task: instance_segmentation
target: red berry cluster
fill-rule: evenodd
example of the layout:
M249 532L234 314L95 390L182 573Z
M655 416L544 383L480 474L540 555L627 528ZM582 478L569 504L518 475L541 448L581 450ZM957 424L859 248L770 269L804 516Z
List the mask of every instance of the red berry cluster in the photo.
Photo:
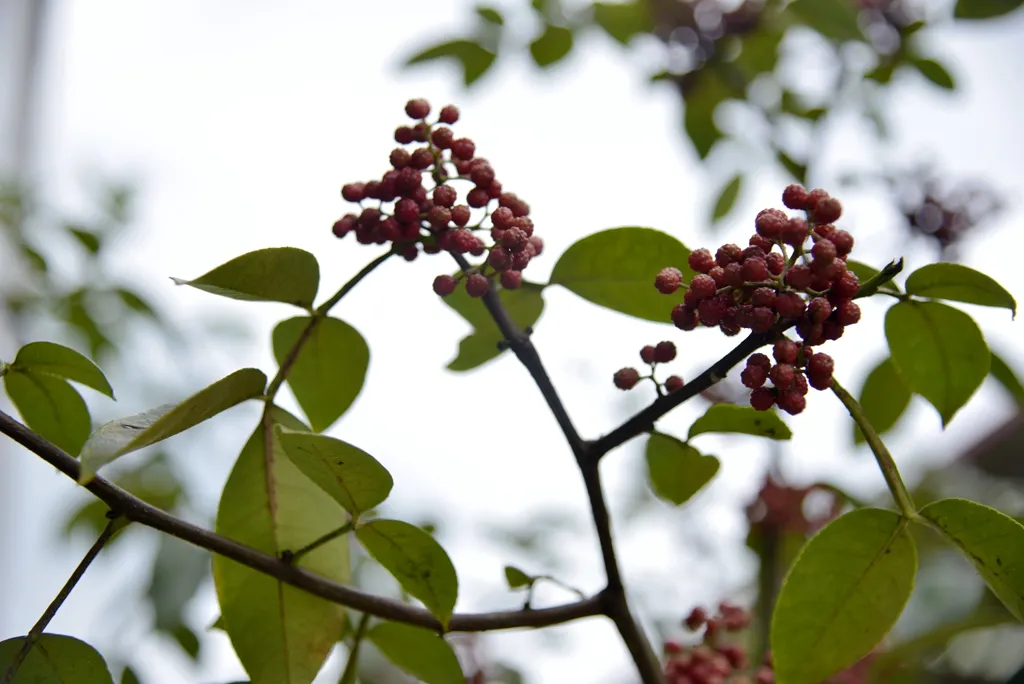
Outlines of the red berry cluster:
M622 368L614 374L613 379L615 386L622 390L629 390L636 386L642 379L650 379L655 382L656 386L668 392L676 391L684 386L684 380L679 375L672 375L667 378L664 383L658 383L653 376L656 365L670 362L676 358L677 352L675 344L670 341L663 341L655 345L646 345L640 351L641 360L650 366L650 374L642 376L637 369L630 367Z
M736 634L748 628L751 622L750 612L728 603L721 603L715 616L711 616L701 607L694 608L682 624L691 631L704 630L701 643L688 647L671 640L663 644L666 657L665 674L669 684L743 684L772 684L774 678L770 656L766 656L764 664L755 669L750 667L749 657L746 648L740 643L723 640L725 634Z
M401 146L391 151L389 159L392 168L379 179L345 184L341 193L344 200L360 204L360 213L349 213L334 223L333 232L340 239L353 231L360 244L393 244L409 262L416 258L420 250L429 254L445 251L485 258L483 262L455 276L439 275L432 286L441 297L451 294L463 278L468 294L478 298L487 292L491 278L499 277L502 287L513 289L521 286L521 271L543 250L543 241L535 235L528 204L512 193L505 192L490 163L477 155L475 143L470 138L456 138L451 125L459 120L459 111L453 104L442 108L435 122L427 121L432 107L424 99L413 99L406 104L405 112L416 124L397 127L394 138ZM453 181L470 183L462 202ZM477 233L488 233L493 244L488 244ZM417 144L410 152L407 146ZM424 186L426 179L433 187Z
M753 390L750 404L762 411L776 405L794 415L804 410L808 382L817 389L826 389L831 385L832 359L826 355L812 352L811 348L841 337L846 326L859 322L861 310L853 299L861 287L858 278L845 264L855 242L851 234L834 226L842 214L841 204L822 189L808 191L800 185L789 185L781 196L785 207L804 212L804 216L790 216L775 208L764 209L755 218L755 232L744 249L735 244L722 245L714 254L703 248L689 254L688 265L696 273L687 285L679 268L667 267L656 275L655 287L664 294L673 294L686 284L684 299L672 309L671 319L678 328L689 331L701 326L717 327L731 337L745 328L757 333L768 333L778 324L793 325L803 345L785 339L775 348L776 365L772 365L766 356L758 353L749 358L742 382ZM772 380L772 387L764 387L767 380Z

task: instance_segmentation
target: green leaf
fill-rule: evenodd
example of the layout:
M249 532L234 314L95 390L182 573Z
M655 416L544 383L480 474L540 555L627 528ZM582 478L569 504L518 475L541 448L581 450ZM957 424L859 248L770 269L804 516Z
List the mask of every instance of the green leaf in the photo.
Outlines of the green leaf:
M501 13L493 7L489 6L478 5L475 9L476 14L485 21L499 26L504 24L504 19Z
M312 305L319 286L319 266L315 256L303 250L289 247L263 249L247 253L234 259L191 281L175 278L171 278L177 285L188 285L215 294L239 300L281 302L309 309Z
M100 236L95 232L78 227L72 226L68 226L68 232L75 237L78 242L92 255L97 254L101 248Z
M446 366L449 370L459 372L470 370L478 367L503 353L497 347L503 336L480 299L472 298L461 287L441 300L462 316L474 327L474 331L461 340L456 357ZM522 329L532 326L537 322L543 310L544 302L541 293L544 286L524 281L519 289L511 290L503 289L499 291L499 298L513 321Z
M906 383L897 371L891 360L887 357L869 373L862 388L859 401L871 425L879 434L883 434L891 429L903 414L909 405L912 394ZM863 432L854 424L854 443L860 444L865 442Z
M735 205L740 192L743 180L743 175L736 175L723 187L716 200L713 211L712 222L717 221L728 215Z
M533 581L531 577L521 570L513 566L505 566L504 571L505 577L509 588L514 589L529 586Z
M108 422L91 435L82 450L80 459L82 468L78 482L83 484L89 482L100 467L124 455L179 434L249 399L259 397L263 392L267 379L261 371L251 368L236 371L178 404L165 404L141 413Z
M712 432L717 433L735 433L766 437L779 440L788 440L792 438L792 432L776 413L767 411L758 411L752 407L722 403L713 405L699 418L690 427L688 439L692 439L700 434Z
M911 58L907 62L917 69L922 76L936 85L947 90L952 90L956 87L953 77L944 66L935 60L924 58Z
M335 318L326 317L318 320L307 337L287 376L287 382L300 406L306 414L314 431L320 432L327 429L347 411L362 389L368 368L370 352L367 343L358 331L345 322ZM311 318L299 317L283 321L276 326L273 333L273 347L276 361L283 366L292 349L305 334Z
M569 54L573 45L573 33L571 29L566 27L548 24L541 35L531 42L529 50L534 62L540 67L545 68L560 61Z
M129 308L139 313L155 318L160 318L154 309L148 302L135 292L124 288L117 288L116 292L124 304Z
M381 652L392 663L419 681L429 684L465 684L466 680L458 660L452 648L444 638L429 630L409 625L390 622L382 622L369 630L366 636Z
M928 505L921 509L920 515L933 524L946 539L960 550L974 566L992 591L1018 620L1024 622L1024 526L1012 518L994 509L975 502L963 499L945 499Z
M743 76L747 81L751 81L760 74L773 72L777 62L779 47L784 35L784 29L772 23L764 22L755 30L735 36L736 41L740 47L740 52L731 63L742 72Z
M455 569L446 552L434 538L420 528L408 523L396 520L378 519L360 525L356 530L357 538L370 555L397 579L405 591L422 602L446 628L453 611L457 596L458 582Z
M113 399L115 394L103 373L92 361L75 350L50 342L32 342L22 347L17 354L12 366L16 369L29 371L33 373L47 375L77 382L103 393Z
M954 12L954 17L958 19L990 19L1000 17L1019 9L1024 4L1024 0L958 0Z
M795 179L801 183L806 183L806 178L808 169L806 163L801 164L782 151L780 149L777 153L777 158L780 163Z
M141 684L140 680L138 677L130 667L126 667L122 673L120 684Z
M923 267L910 274L906 283L907 293L918 296L1009 309L1015 317L1016 303L1012 295L991 277L963 265L948 263L935 263Z
M1006 389L1017 403L1020 408L1024 410L1024 386L1009 365L999 356L993 352L991 358L990 374Z
M796 0L785 7L791 13L802 23L826 37L839 42L854 41L865 41L865 37L859 27L857 8L852 0Z
M652 31L652 24L647 3L641 0L633 0L629 2L616 3L597 2L593 3L594 21L599 26L612 38L623 45L628 45L634 36Z
M685 110L684 115L684 127L700 158L705 159L714 145L723 135L714 120L714 113L720 103L730 98L733 93L717 71L713 69L698 70L695 82L684 91Z
M39 252L26 244L21 244L20 248L23 255L30 263L33 268L41 273L46 273L48 270L48 264L45 257Z
M875 268L857 261L851 260L847 261L847 269L854 273L862 284L879 275L880 271ZM877 288L881 291L886 291L896 293L901 293L900 288L891 280Z
M65 683L84 684L113 684L113 679L102 656L89 644L69 636L47 633L43 633L37 640L21 665L11 684L61 684ZM0 642L0 673L5 673L22 647L26 637L16 637Z
M405 63L408 66L444 58L452 58L458 61L463 68L465 86L470 86L485 74L495 61L497 55L476 42L464 39L439 44L426 49L408 58Z
M11 370L3 377L6 392L27 426L71 455L78 455L89 436L91 421L87 406L76 390L66 381L46 375Z
M240 660L254 684L307 684L315 678L343 629L345 608L218 555L213 556L213 574L225 629ZM344 509L311 481L287 458L274 433L259 425L243 449L224 487L217 515L216 532L275 557L284 551L298 549L337 528L347 517ZM348 541L339 537L300 557L298 565L327 578L347 584L350 580ZM273 423L295 430L306 429L296 418L276 407L270 408Z
M393 486L392 476L377 460L357 447L330 437L278 428L278 438L285 452L294 464L311 480L327 493L354 517L379 505L388 497Z
M669 322L673 301L655 290L654 281L659 271L668 266L677 267L688 280L693 274L687 263L690 251L674 237L654 229L641 227L622 227L607 230L587 236L570 246L562 255L553 268L550 284L562 285L579 296L595 304L632 316L657 322Z
M871 508L862 508L843 515L826 526L805 545L785 579L778 597L771 624L771 644L776 680L781 684L817 684L866 656L883 638L898 618L912 591L917 567L917 554L904 519L894 512Z
M885 331L894 365L911 390L926 398L940 413L944 427L970 398L981 384L989 371L991 356L981 332L971 317L963 312L943 304L932 302L907 302L898 303L889 309L885 318Z
M720 462L716 457L703 455L690 445L668 435L656 432L652 432L646 446L646 458L648 470L648 478L652 491L660 498L678 506L686 502L712 480L719 470Z

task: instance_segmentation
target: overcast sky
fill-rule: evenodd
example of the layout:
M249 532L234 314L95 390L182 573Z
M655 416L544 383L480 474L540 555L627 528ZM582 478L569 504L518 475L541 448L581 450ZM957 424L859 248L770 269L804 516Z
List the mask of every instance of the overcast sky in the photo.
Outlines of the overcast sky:
M329 226L345 209L337 191L343 182L380 176L407 98L424 95L437 106L456 101L463 113L458 127L494 165L504 186L528 200L547 249L526 274L541 281L564 249L585 234L620 225L652 226L674 234L691 248L747 239L755 211L777 204L784 177L762 170L730 224L717 236L701 232L719 180L704 176L680 130L676 95L644 85L642 56L629 60L601 35L581 40L574 58L545 76L520 59L506 59L471 95L460 91L458 73L442 67L401 71L399 58L424 42L460 28L472 3L367 2L165 1L94 0L56 3L49 43L40 159L48 197L69 211L88 206L82 189L98 178L133 178L140 184L138 227L118 248L117 268L181 321L239 320L251 329L251 343L188 362L198 377L189 392L241 366L274 370L268 334L278 320L295 315L284 306L230 301L172 285L167 276L193 277L241 253L269 246L297 246L318 255L324 293L331 293L380 250L333 238ZM578 520L582 533L566 542L577 563L570 581L588 591L599 590L603 577L576 468L527 373L508 356L468 375L444 371L466 326L430 292L431 279L451 266L435 257L385 265L335 311L368 339L373 355L366 387L351 411L330 432L375 454L394 473L396 513L412 517L430 514L450 520L444 539L461 577L460 611L514 605L502 589L506 551L482 541L484 522L518 522L536 511L564 511ZM880 152L892 159L925 159L956 177L988 179L1010 197L1010 208L964 253L964 261L996 277L1020 300L1024 293L1012 244L1022 233L1022 80L1024 14L1008 22L933 33L931 43L962 85L955 96L935 92L910 75L891 105L899 145L882 151L866 145L854 126L824 152L842 164L867 163ZM583 303L553 287L534 339L583 436L598 436L640 405L611 386L612 371L633 363L641 345L674 338L682 350L677 370L690 379L726 350L720 337L637 321ZM9 581L0 591L0 639L24 633L63 583L90 540L50 548L65 511L81 499L71 484L25 452L5 450L15 461L16 509L32 512L16 524L17 548L4 553ZM130 645L150 683L181 681L178 656L144 634L144 616L117 631L104 611L145 584L133 555L115 552L97 563L50 627L112 650ZM747 558L725 567L671 545L678 533L661 524L620 530L622 564L632 587L657 586L680 612L740 590L752 569ZM865 494L883 485L869 455L851 450L843 410L821 394L791 423L797 436L786 450L785 469L797 482L832 477ZM627 656L609 625L591 620L558 630L572 636L559 650L542 650L534 633L499 635L487 641L491 652L518 658L537 684L600 680L611 671L629 672ZM943 435L937 414L918 399L891 447L911 480L923 465L941 462L1011 414L1011 404L989 382ZM695 503L694 525L737 547L746 532L740 506L755 490L768 454L759 441L707 439L706 450L723 456L723 473ZM194 481L202 512L211 516L224 480L256 416L249 406L196 430L175 464ZM903 250L902 231L879 201L847 202L843 225L857 236L859 260L881 265ZM867 307L864 322L830 347L840 380L852 388L884 354L881 304ZM642 455L639 439L608 458L604 469L613 512L624 507ZM973 309L993 344L1024 368L1019 328L1005 311ZM214 633L202 661L204 681L228 681L243 674L222 633ZM92 402L99 421L141 410L116 384L121 402ZM659 429L681 434L700 409L689 405L659 423ZM218 614L209 590L189 610L199 629ZM138 373L148 372L150 348L133 350ZM932 257L921 249L910 256L911 269ZM182 399L172 393L151 403Z

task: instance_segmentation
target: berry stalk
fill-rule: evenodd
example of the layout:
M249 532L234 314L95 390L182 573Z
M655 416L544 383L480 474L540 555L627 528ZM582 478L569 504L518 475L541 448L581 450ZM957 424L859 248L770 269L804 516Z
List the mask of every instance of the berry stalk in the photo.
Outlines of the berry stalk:
M844 405L865 436L866 440L872 451L885 479L887 485L903 516L908 519L913 519L917 518L916 508L909 492L901 477L895 462L888 450L866 416L859 402L842 387L833 377L831 387L832 391Z

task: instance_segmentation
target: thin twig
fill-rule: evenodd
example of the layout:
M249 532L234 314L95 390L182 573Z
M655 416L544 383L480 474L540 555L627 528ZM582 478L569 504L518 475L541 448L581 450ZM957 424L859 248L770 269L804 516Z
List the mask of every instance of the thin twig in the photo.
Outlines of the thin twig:
M362 642L365 636L369 623L370 615L364 613L361 617L354 635L352 644L344 671L338 684L355 684L357 671L359 651Z
M332 602L384 619L427 628L439 632L445 629L430 612L394 600L369 594L335 582L228 538L182 520L145 502L101 477L96 477L84 487L128 520L139 523L228 558L257 571ZM602 595L596 595L585 600L549 608L481 613L457 614L452 617L447 631L460 632L478 632L517 628L544 627L602 614ZM79 461L4 412L0 410L0 431L38 456L76 482L80 472Z
M68 580L40 618L30 630L20 650L16 653L7 670L0 684L10 684L22 664L34 645L99 553L115 532L123 526L123 521L118 520L119 515L113 514L99 537L85 555Z
M350 521L344 525L323 535L312 542L304 546L293 552L289 551L285 551L282 555L282 559L289 563L294 564L298 562L302 557L329 542L352 531L354 524Z

